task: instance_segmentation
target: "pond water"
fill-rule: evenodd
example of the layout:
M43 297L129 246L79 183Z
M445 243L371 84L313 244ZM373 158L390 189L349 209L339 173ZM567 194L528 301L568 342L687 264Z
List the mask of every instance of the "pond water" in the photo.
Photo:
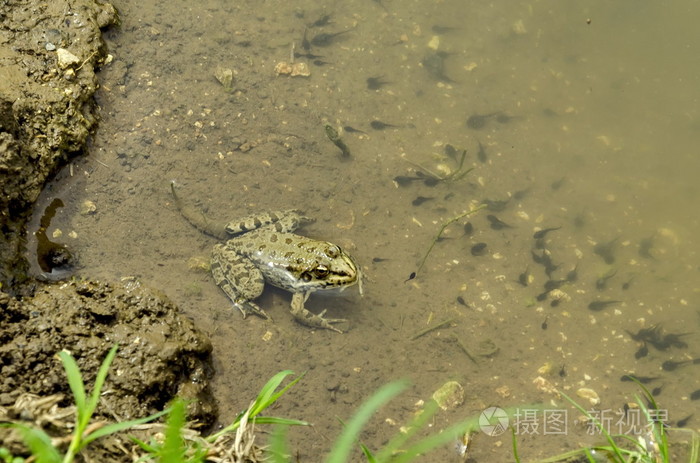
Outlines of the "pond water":
M437 431L492 406L522 408L519 443L524 459L542 458L602 440L577 422L579 413L547 389L549 384L591 406L577 391L590 388L600 397L594 409L615 415L640 392L635 383L620 381L623 374L657 378L648 384L674 424L698 409L690 394L700 387L699 366L690 362L670 371L666 362L700 358L700 227L699 220L700 65L697 46L689 37L700 7L696 2L486 2L441 1L233 2L206 0L195 2L116 2L122 25L105 34L113 61L100 72L101 124L85 157L78 158L45 190L38 212L58 196L65 204L51 224L80 256L82 273L110 281L133 278L166 294L212 338L217 373L213 388L225 423L246 406L269 377L286 368L306 375L279 403L273 414L307 420L316 426L292 431L289 444L300 461L320 461L357 407L379 387L397 379L410 379L411 388L378 411L360 438L370 448L379 449L444 382L455 380L465 388L464 404L436 415L429 431ZM311 296L306 307L347 321L344 335L297 325L289 312L291 294L269 287L258 301L274 320L240 316L203 267L216 240L197 231L177 213L168 187L175 179L185 200L219 221L231 220L260 211L297 208L316 220L298 233L339 244L356 258L364 274L364 298L353 288L336 297ZM475 435L469 454L475 461L513 461L508 433L495 437ZM553 432L541 411L525 413L536 402L567 411L565 432ZM311 76L276 75L279 62L307 64ZM335 126L352 154L347 158L326 138L325 125ZM451 443L425 461L461 461ZM216 80L217 69L234 71L230 89ZM489 207L449 224L437 237L444 224L485 202ZM532 235L545 228L557 228L538 240ZM442 322L443 326L416 338L421 331ZM86 200L95 203L94 212L82 209ZM626 417L615 417L619 426L631 425ZM685 425L700 428L700 415Z

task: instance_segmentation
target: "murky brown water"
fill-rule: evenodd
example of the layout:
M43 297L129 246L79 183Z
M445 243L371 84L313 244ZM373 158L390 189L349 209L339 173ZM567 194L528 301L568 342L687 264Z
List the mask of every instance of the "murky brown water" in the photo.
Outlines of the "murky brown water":
M557 400L532 384L539 375L572 394L582 386L596 391L602 400L597 409L619 410L638 390L620 378L624 373L660 377L649 386L662 388L657 398L675 423L698 407L688 396L700 386L697 364L663 372L661 362L700 356L698 183L698 56L684 30L693 30L697 5L588 2L586 8L556 1L464 5L462 1L402 2L387 0L333 2L179 2L157 5L117 2L123 25L106 36L114 61L102 71L102 123L87 156L73 163L44 194L45 205L58 195L66 204L52 223L79 254L85 273L109 280L133 276L167 294L212 337L218 371L215 388L224 421L235 417L271 375L287 368L307 375L282 401L274 414L309 420L317 426L291 433L291 445L302 461L319 461L354 410L379 386L401 377L412 380L412 389L379 411L361 438L371 448L378 448L412 415L416 401L427 398L446 380L456 380L466 388L466 402L456 410L438 415L432 429L437 430L492 405L512 406ZM302 233L341 244L364 266L366 297L347 291L339 298L311 297L309 308L349 319L348 333L314 332L294 322L288 312L290 294L269 288L259 302L275 320L242 319L208 275L192 269L190 258L207 258L214 240L194 230L177 212L169 195L169 180L176 179L184 195L221 220L268 209L299 208L317 220ZM275 76L274 65L289 58L292 42L301 53L304 28L329 13L329 25L308 28L307 37L348 30L326 47L311 46L310 78ZM575 425L576 412L569 408L567 435L520 436L524 458L547 457L597 439ZM467 151L467 166L475 169L462 179L430 186L418 181L398 187L393 177L416 174L415 163L442 175L456 165L444 152L446 143ZM557 281L576 266L579 277L539 302L547 276L542 265L533 262L534 232L540 228L562 226L545 237ZM682 332L686 348L673 347L634 359L640 345L627 334L658 323L669 333ZM473 235L464 236L464 220L449 226L416 278L408 282L443 223L485 200L508 201L502 211L482 211L472 218ZM477 436L470 453L476 461L512 461L508 434L499 437ZM323 123L353 127L367 133L343 133L353 158L346 162L324 134ZM236 70L233 92L227 93L213 76L217 66ZM594 253L595 245L616 239L610 265ZM454 320L449 326L411 341L416 332L444 319ZM468 116L494 113L480 129L467 126ZM593 300L621 300L599 312L587 309ZM459 461L452 447L426 461ZM380 76L389 83L378 90L367 90L367 78ZM485 216L491 214L513 227L494 230ZM94 216L78 212L86 199L98 206ZM489 340L499 350L491 357L477 356ZM488 245L484 256L472 256L469 249L480 241ZM401 126L378 131L370 127L372 119ZM652 237L650 255L640 256L640 243ZM595 287L599 277L615 272L602 290ZM517 279L527 269L532 279L526 288ZM460 349L460 343L476 356L476 364ZM485 151L485 163L478 160L479 143ZM687 426L698 429L700 418L692 418ZM414 206L416 197L433 198Z

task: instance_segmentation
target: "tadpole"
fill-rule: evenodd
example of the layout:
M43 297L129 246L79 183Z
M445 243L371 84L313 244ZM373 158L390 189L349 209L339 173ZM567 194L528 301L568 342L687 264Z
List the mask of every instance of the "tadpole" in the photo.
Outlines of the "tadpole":
M530 274L529 273L529 265L518 277L518 281L522 286L527 287L529 283Z
M412 205L415 206L419 206L425 202L434 199L433 197L428 197L418 196L412 201Z
M468 236L472 234L473 232L473 226L471 222L466 222L463 227L464 233L464 235Z
M498 114L499 113L492 113L488 114L474 114L468 117L467 122L467 126L472 129L478 130L484 128L488 120L488 119Z
M330 23L331 14L325 14L308 26L310 28L317 27L321 27L326 25Z
M691 414L682 419L677 421L676 426L678 428L682 428L686 427L686 426L689 421L693 416L693 414Z
M554 231L558 230L562 228L561 226L558 227L546 228L538 231L533 234L533 238L536 239L545 238L548 233Z
M642 345L635 353L635 359L639 359L647 356L649 351L649 350L647 345L645 341Z
M379 76L375 77L371 77L366 79L367 87L370 90L378 90L385 85L387 85L391 83L391 82L383 80L383 76Z
M359 129L357 129L351 126L344 126L343 129L345 132L350 133L358 133L365 134L367 133Z
M550 188L554 191L555 191L559 190L564 183L566 179L566 177L563 177L551 183Z
M383 130L387 128L397 128L401 127L399 125L395 125L383 122L379 120L372 120L370 124L371 127L376 130Z
M544 289L547 291L551 291L559 288L565 284L568 283L568 280L564 279L560 280L548 280L544 285Z
M608 300L606 301L595 301L591 302L588 306L589 309L593 311L600 311L606 308L607 306L619 303L622 301L614 300Z
M454 160L457 160L458 151L454 146L450 144L446 144L444 147L444 154L448 156Z
M638 252L640 256L649 259L654 259L654 257L651 253L651 250L654 244L655 235L651 235L653 236L640 240Z
M497 200L485 199L481 201L486 207L489 211L496 212L500 212L505 210L510 200L510 198L506 200Z
M502 124L506 124L517 118L518 117L512 116L510 116L505 113L496 113L496 121Z
M490 224L490 228L494 230L501 230L505 228L513 228L512 226L502 221L494 215L490 214L485 217L489 220Z
M480 256L484 255L486 251L487 245L486 243L481 242L472 246L470 251L473 256Z
M658 379L658 377L654 377L640 376L630 374L626 374L626 375L621 376L620 381L625 382L631 382L635 380L643 384L647 384L653 381Z
M565 277L568 282L574 282L577 280L578 276L578 272L577 267L578 269L578 263L577 263L574 268L567 273L566 277Z
M319 47L325 47L331 45L335 38L343 34L350 32L350 29L334 33L321 33L313 37L310 42L311 45Z
M674 371L680 366L690 363L697 363L693 360L677 361L670 360L668 360L662 363L662 369L665 371Z
M617 237L608 242L596 244L593 249L593 252L598 255L609 265L613 264L615 262L614 249L617 241L620 237Z

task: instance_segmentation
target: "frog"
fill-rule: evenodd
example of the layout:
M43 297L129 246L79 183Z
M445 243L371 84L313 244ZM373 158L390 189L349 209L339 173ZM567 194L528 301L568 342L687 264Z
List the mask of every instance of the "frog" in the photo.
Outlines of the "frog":
M265 212L227 222L215 222L184 202L176 192L175 182L171 182L171 190L176 207L185 219L202 232L225 241L213 247L210 265L211 273L215 282L245 318L252 314L271 321L270 316L254 302L263 292L266 283L292 293L290 311L295 320L305 326L343 333L335 324L346 322L346 318L325 318L326 310L316 315L304 307L312 292L335 290L343 291L349 287L356 286L362 296L362 273L354 258L339 246L330 242L313 239L294 233L302 224L312 221L297 210L289 210Z

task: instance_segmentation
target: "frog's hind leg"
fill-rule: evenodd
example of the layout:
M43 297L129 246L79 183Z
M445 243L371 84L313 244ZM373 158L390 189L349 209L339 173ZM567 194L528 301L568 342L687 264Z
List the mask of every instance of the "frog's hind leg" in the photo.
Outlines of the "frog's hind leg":
M254 263L222 244L216 244L212 252L211 267L212 275L217 285L221 288L234 304L243 314L244 318L251 313L266 319L270 319L269 315L256 304L252 300L261 295L264 289L264 277Z
M305 303L312 292L307 292L305 293L294 293L292 299L291 308L291 312L295 319L302 324L314 328L321 328L331 330L340 333L344 332L337 328L331 324L346 322L346 319L325 318L326 309L319 314L314 314L305 308Z
M248 217L241 218L226 225L225 230L229 236L234 236L264 227L269 226L277 232L286 233L294 232L302 223L311 221L310 219L302 215L300 211L294 210L268 212Z

